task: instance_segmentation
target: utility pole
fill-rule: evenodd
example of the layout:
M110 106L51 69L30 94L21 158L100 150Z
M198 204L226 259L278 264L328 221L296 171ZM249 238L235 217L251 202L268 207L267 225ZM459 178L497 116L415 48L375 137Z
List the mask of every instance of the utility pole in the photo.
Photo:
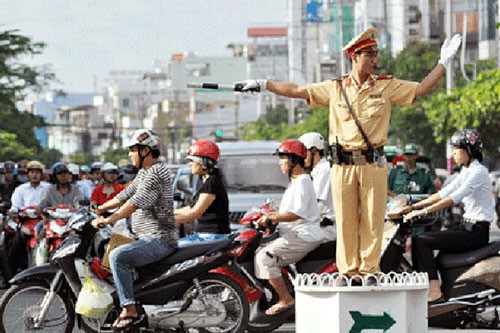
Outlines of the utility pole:
M445 21L445 26L446 38L451 39L452 35L452 19L451 0L447 0L446 2ZM454 87L454 78L452 66L446 70L446 83L447 93L449 94L452 88L453 90Z
M345 75L345 58L343 49L344 45L344 38L343 34L344 30L343 19L343 1L339 0L338 4L339 8L339 32L340 48L339 52L340 68L340 72L341 76Z

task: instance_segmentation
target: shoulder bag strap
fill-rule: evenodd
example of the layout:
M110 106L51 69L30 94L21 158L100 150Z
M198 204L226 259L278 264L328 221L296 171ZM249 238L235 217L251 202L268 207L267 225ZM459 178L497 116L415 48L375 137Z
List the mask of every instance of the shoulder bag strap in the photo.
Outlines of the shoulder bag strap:
M356 125L358 128L367 146L368 150L373 152L374 151L374 147L373 146L369 140L358 119L354 113L351 106L344 88L342 84L342 79L338 80L337 80L339 84L344 99L348 107L349 112L354 120Z

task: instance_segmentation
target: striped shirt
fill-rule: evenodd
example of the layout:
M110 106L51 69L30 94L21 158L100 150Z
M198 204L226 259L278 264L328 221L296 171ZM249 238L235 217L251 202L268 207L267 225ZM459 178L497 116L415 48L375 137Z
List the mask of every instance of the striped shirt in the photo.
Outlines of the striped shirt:
M163 163L157 162L147 169L141 169L131 184L124 190L115 197L122 202L128 201L138 209L132 214L132 231L136 236L141 237L149 236L157 239L164 243L176 248L178 241L178 232L173 215L173 188L170 173L167 167Z

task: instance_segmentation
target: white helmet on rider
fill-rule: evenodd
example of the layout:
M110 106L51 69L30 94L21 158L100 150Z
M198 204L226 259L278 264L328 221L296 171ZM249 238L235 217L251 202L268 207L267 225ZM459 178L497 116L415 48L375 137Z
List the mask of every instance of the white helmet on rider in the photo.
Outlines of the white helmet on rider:
M69 171L72 175L79 175L80 170L78 165L74 163L70 163L66 165Z
M118 167L112 163L108 162L102 166L101 171L103 173L113 173L113 172L118 174Z
M160 150L160 140L158 136L154 131L147 129L139 129L134 132L128 144L128 148L135 146L146 146L154 150Z
M316 132L310 132L304 134L297 139L302 142L306 147L309 150L315 147L319 150L321 151L324 149L325 145L325 141L322 135Z

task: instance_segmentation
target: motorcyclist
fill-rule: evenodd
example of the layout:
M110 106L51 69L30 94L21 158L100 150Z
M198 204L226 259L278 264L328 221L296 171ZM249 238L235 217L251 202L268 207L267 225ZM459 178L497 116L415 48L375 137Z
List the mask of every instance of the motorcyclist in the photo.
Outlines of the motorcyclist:
M197 223L195 227L194 233L179 240L180 247L197 242L210 241L225 238L230 234L229 217L229 203L227 193L218 169L216 166L220 154L218 146L213 142L209 140L197 140L189 149L187 158L190 162L192 174L201 176L202 182L202 186L194 197L192 205L176 209L174 213L175 219L178 224L186 223L197 219Z
M6 192L5 175L5 167L4 163L0 163L0 213L5 215L7 211L10 206L10 201L8 198L4 198Z
M305 168L310 170L314 188L316 194L318 206L320 210L321 220L322 218L321 225L327 237L326 241L331 241L336 239L335 218L331 189L330 174L330 167L329 163L324 156L325 144L325 140L322 135L316 132L310 132L302 135L299 139L307 148L307 156L305 160Z
M290 294L281 273L280 267L294 263L298 261L322 243L324 235L320 227L320 214L312 181L305 169L306 148L300 140L290 139L281 143L275 154L279 156L279 163L282 173L288 175L290 183L283 195L278 212L268 213L267 218L274 224L278 224L280 237L259 248L256 253L254 261L256 278L267 279L278 295L278 302L265 311L266 315L276 315L294 306L294 298Z
M55 207L62 204L74 208L78 208L80 202L83 198L80 191L75 185L71 183L72 176L66 164L57 161L51 168L51 173L53 184L44 193L37 210L37 213L43 217L44 221L44 225L48 223L47 217L42 214L44 209L48 207ZM36 229L38 233L41 227L39 224Z
M77 164L73 163L68 163L67 166L69 171L71 175L71 183L77 186L81 193L83 199L90 200L90 199L92 192L92 187L90 183L89 182L81 181L80 178L80 168Z
M102 176L101 171L102 163L98 161L96 161L91 164L90 169L89 178L91 179L93 186L92 190L101 182Z
M11 201L12 204L7 216L11 219L20 211L27 207L34 206L38 207L45 191L50 187L50 184L41 180L44 167L41 162L34 160L26 164L28 182L20 185L16 187L12 196ZM10 248L9 262L12 268L16 266L12 262L22 263L27 256L22 245L26 241L22 233L16 233ZM21 263L17 268L22 267Z
M29 181L27 173L27 166L29 162L30 161L26 159L22 159L17 163L16 174L16 180L21 184L27 183Z
M421 272L427 272L429 276L429 285L428 302L437 302L442 300L442 294L438 278L436 261L434 257L434 250L441 250L449 252L464 252L479 248L487 244L489 240L489 228L494 216L494 209L491 196L492 186L488 173L488 169L480 163L484 159L481 151L483 144L479 133L473 129L464 129L454 133L449 143L453 148L453 157L455 162L463 165L462 171L452 182L437 193L411 206L404 207L403 212L409 212L404 219L411 220L454 205L463 201L465 211L459 230L442 231L425 233L414 238L413 248L415 255L415 268Z
M129 157L133 164L140 169L138 174L130 186L121 192L117 196L97 208L96 213L101 214L105 211L115 208L121 207L108 218L97 218L92 221L92 225L97 228L102 224L110 224L122 219L132 216L131 229L137 240L112 250L109 257L117 292L122 310L120 316L113 325L116 330L125 330L139 326L144 318L138 314L134 296L133 280L134 276L133 269L159 260L171 254L177 246L178 234L173 214L173 189L170 173L166 165L158 160L160 153L160 138L152 131L148 129L138 129L133 135L128 145L129 149Z
M4 204L5 209L9 209L11 204L10 200L14 191L16 187L22 183L17 180L15 175L16 167L15 163L11 161L5 161L4 164L5 171L4 178L4 184L3 188L2 197Z
M119 175L117 180L119 184L125 185L123 186L127 188L136 176L138 170L137 169L134 165L130 164L127 164L119 168Z
M42 199L44 193L50 186L51 184L41 181L44 167L41 162L34 160L27 163L27 173L29 182L19 186L15 189L11 199L12 205L8 213L9 217L12 218L14 214L27 207L32 206L38 206Z
M118 173L118 167L110 162L106 162L101 169L102 177L102 182L93 190L91 198L91 202L95 202L98 205L102 205L107 201L113 198L124 189L124 186L117 183Z

